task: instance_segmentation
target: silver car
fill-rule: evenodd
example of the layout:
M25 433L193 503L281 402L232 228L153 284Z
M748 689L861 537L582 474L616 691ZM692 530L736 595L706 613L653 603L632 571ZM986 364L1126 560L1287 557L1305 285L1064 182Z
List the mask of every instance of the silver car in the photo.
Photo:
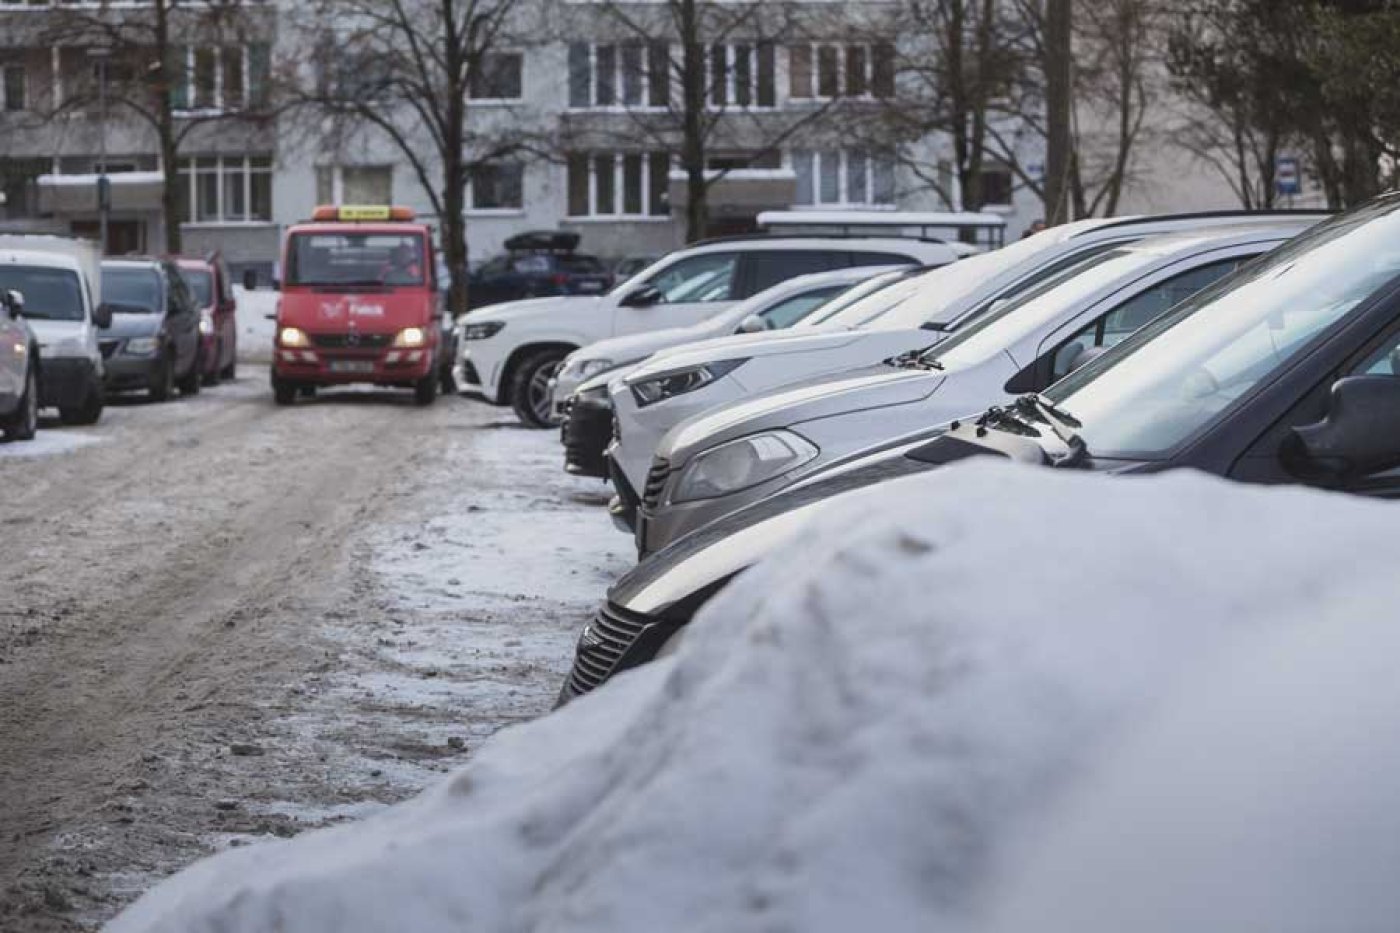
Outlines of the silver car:
M1098 253L1019 294L924 353L793 386L688 419L669 432L658 447L634 526L639 553L647 554L720 517L766 497L823 468L865 450L1042 389L1102 353L1174 305L1306 229L1312 220L1293 218L1157 237Z

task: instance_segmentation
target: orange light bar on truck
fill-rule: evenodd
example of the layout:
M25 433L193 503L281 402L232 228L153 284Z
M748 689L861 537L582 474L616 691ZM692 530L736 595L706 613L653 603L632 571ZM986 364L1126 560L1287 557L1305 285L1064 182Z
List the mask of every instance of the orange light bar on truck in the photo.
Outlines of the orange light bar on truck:
M314 209L312 220L318 222L409 222L415 220L415 213L411 208L385 205L322 205Z

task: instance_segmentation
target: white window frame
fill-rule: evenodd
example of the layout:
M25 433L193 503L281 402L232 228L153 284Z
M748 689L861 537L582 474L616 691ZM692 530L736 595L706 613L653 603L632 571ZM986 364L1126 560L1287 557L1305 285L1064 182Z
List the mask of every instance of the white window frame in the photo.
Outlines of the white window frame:
M635 152L609 152L591 151L573 154L585 158L588 169L588 213L582 215L566 214L568 220L587 222L593 221L660 222L670 223L672 219L669 209L665 214L653 214L651 199L652 183L651 166L653 151ZM626 203L624 184L624 156L636 156L640 157L641 213L634 214L619 212L604 214L598 212L598 159L604 157L612 159L614 205L619 208ZM569 190L566 163L565 170L565 192ZM566 193L566 211L569 209Z
M706 109L713 112L742 111L768 111L778 109L778 88L780 81L777 64L778 47L776 43L754 40L747 42L708 43L703 46L704 80ZM759 103L759 47L764 44L771 45L773 52L773 103L765 105ZM716 45L723 45L725 52L726 77L725 84L725 105L716 105L713 101L713 90L715 80L713 50ZM748 86L750 103L743 106L737 102L738 79L737 52L740 47L746 47L749 70Z
M858 207L874 210L892 210L896 208L897 194L887 202L874 200L875 190L876 162L882 160L889 162L893 172L894 162L892 156L869 150L794 150L789 153L787 166L796 172L795 160L800 152L812 156L812 200L808 203L797 203L792 206L794 210L820 210L835 207ZM854 153L865 157L865 182L866 198L862 200L851 200L850 193L849 164ZM838 197L835 201L822 200L821 193L822 166L834 157L837 167Z
M640 103L632 105L623 102L624 90L624 57L621 50L628 42L589 42L584 44L588 48L588 105L578 106L569 103L566 109L578 112L663 112L668 109L668 105L654 105L650 103L652 74L650 55L651 47L660 43L639 42L643 57L641 73ZM597 71L598 49L604 46L614 47L613 85L617 102L610 104L598 104L598 91ZM570 88L568 82L572 80L571 74L565 84L565 98L568 99ZM672 58L672 47L667 45L667 68ZM675 82L670 82L670 93L675 94Z
M185 106L173 108L176 115L207 115L224 113L229 109L224 94L224 53L233 46L217 46L213 47L214 59L214 100L209 106L196 106L196 86L195 69L196 47L187 44L184 48L184 76ZM251 68L252 64L251 46L245 43L236 47L241 59L241 103L238 109L245 110L250 109L253 89Z
M268 219L255 219L251 217L253 206L253 175L273 175L271 156L262 154L249 154L241 156L212 156L208 155L183 157L178 174L181 184L187 184L189 212L180 222L182 226L197 227L267 227L275 223L271 204ZM198 220L198 180L200 171L196 166L197 159L218 159L214 171L218 180L216 193L217 219ZM226 176L241 172L243 190L242 194L246 217L237 219L226 218L225 190ZM253 167L253 159L269 159L267 166Z

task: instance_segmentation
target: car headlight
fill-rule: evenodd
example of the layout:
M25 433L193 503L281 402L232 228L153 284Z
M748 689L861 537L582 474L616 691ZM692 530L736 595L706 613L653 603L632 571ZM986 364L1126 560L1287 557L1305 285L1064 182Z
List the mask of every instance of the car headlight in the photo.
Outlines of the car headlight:
M203 335L212 335L215 329L212 315L207 310L201 311L199 323L199 332Z
M159 340L155 337L128 338L124 348L125 353L137 356L147 356L155 354L159 347Z
M461 337L465 340L477 340L488 339L499 333L505 326L505 321L488 321L476 323L463 323Z
M299 328L293 327L284 327L279 330L278 341L281 346L291 348L303 348L311 346L311 342L306 333Z
M608 405L610 401L608 385L598 385L574 393L572 397L573 401L597 405Z
M736 359L705 364L662 374L633 383L631 389L639 407L645 407L675 397L695 391L723 377L747 361L747 359Z
M715 447L696 456L684 470L672 499L675 503L718 497L752 487L804 465L818 456L820 450L807 440L789 431L777 430L747 437Z
M427 335L423 328L414 326L402 329L394 339L392 346L396 348L411 348L422 347L427 344Z

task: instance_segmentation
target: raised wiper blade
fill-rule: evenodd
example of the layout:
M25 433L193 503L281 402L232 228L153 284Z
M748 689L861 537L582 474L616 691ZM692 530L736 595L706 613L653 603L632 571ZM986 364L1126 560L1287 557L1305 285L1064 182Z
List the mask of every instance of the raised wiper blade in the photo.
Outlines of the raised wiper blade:
M1000 406L992 406L975 421L978 437L985 436L989 427L1021 436L1039 438L1041 433L1032 423L1013 409Z
M1015 403L1016 409L1048 425L1059 440L1066 446L1067 454L1051 455L1052 465L1059 467L1069 467L1077 465L1087 457L1087 445L1074 429L1082 427L1082 423L1072 415L1035 393L1019 396Z

